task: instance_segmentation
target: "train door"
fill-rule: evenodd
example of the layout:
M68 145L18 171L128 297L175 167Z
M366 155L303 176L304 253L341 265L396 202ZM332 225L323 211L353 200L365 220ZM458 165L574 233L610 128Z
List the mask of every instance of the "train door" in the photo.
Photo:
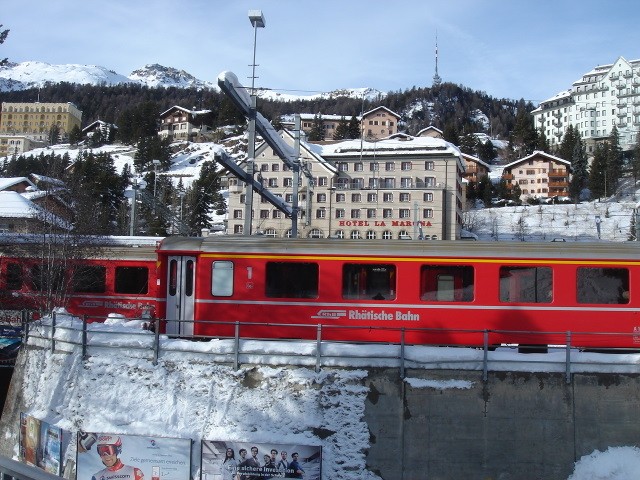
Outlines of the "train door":
M168 262L167 277L166 316L167 324L166 333L170 335L193 335L194 331L195 281L195 257L189 256L168 256Z

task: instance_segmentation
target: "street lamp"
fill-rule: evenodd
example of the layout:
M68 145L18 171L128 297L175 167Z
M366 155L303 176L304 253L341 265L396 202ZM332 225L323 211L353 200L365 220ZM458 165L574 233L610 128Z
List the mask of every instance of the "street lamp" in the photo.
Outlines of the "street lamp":
M336 189L336 188L332 186L332 187L329 188L329 221L328 234L328 238L331 238L332 234L332 229L331 231L332 225L332 203L333 195Z
M153 205L154 212L155 214L156 203L156 199L157 179L157 170L161 163L159 159L155 159L151 162L153 162L154 172L154 183L153 198L154 196Z
M265 27L265 20L261 10L250 10L248 15L251 23L254 28L253 60L252 64L251 89L251 102L249 114L249 132L247 158L246 177L245 204L244 235L252 235L253 183L254 164L255 154L255 128L256 108L255 83L256 51L257 29Z

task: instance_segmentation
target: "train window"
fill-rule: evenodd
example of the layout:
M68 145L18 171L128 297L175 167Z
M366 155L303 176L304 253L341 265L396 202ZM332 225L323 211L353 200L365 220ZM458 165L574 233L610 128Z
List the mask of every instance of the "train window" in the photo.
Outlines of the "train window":
M212 295L217 296L233 296L234 267L233 262L227 261L214 261L212 268Z
M102 266L88 265L82 265L77 267L73 270L72 283L72 288L74 292L101 293L105 292L106 288L106 267Z
M606 304L625 304L629 303L629 271L625 268L605 268L581 267L577 269L577 303Z
M116 267L115 272L115 293L145 294L148 293L148 267Z
M343 267L343 298L350 299L394 300L396 295L396 270L394 265L386 264L345 264Z
M7 263L6 280L6 288L9 290L21 290L23 283L23 279L22 268L20 264L16 263Z
M429 301L471 302L474 298L474 270L472 266L436 265L424 265L421 269L420 295L422 300Z
M507 302L530 303L550 303L552 300L552 269L549 267L531 267L509 266L502 266L500 269L500 302Z
M169 266L169 281L168 279L169 287L169 296L175 296L177 292L177 260L171 259Z
M184 292L186 297L190 297L193 295L194 283L194 260L187 260L185 266L186 270L185 277L185 285Z
M268 262L266 266L266 296L274 298L317 298L318 294L318 264L314 263L298 262Z
M31 266L30 277L34 290L39 291L53 291L60 288L64 288L64 280L63 268L59 265L49 265L43 266L39 264L35 264Z

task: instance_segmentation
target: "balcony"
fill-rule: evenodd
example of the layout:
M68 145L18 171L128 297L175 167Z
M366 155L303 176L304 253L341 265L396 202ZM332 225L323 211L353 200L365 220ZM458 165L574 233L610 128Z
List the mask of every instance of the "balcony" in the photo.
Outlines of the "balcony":
M566 177L567 175L567 171L564 169L553 169L549 171L548 175L550 178L553 177Z
M557 111L552 112L552 116L553 116L559 119L560 118L562 117L562 112L560 112L559 110Z
M551 188L568 188L569 185L567 181L556 181L554 182L549 182L548 185Z
M511 173L503 173L502 178L506 180L512 180L514 179L514 175Z
M562 126L562 122L559 120L553 120L552 123L553 126L557 128L560 128Z

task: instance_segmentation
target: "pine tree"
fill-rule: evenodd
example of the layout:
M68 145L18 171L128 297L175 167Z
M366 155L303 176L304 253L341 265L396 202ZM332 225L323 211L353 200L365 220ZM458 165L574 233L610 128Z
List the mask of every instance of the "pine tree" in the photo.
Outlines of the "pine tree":
M354 139L359 139L362 133L360 121L358 119L354 114L350 120L348 126L348 136L345 138Z
M486 162L490 163L497 157L497 153L491 140L490 139L485 142L478 141L477 147L478 157L482 160Z
M593 160L591 164L589 176L589 187L594 198L600 198L609 193L606 188L606 171L609 146L606 144L597 144L594 153Z
M341 140L349 138L349 128L348 123L345 118L346 117L341 117L339 122L333 135L333 140Z
M634 185L640 178L640 132L636 137L636 143L634 147L632 152L631 163L631 169L634 180Z
M10 30L6 29L0 31L0 44L4 43L8 35ZM5 58L0 60L0 67L5 66L8 62L8 60L9 59ZM0 28L2 28L3 24L0 24Z
M325 133L324 130L323 123L321 115L315 114L312 127L307 137L308 140L313 142L316 141L320 141L324 140Z
M614 195L616 192L622 172L623 166L623 157L618 134L617 126L615 124L611 131L608 152L606 162L606 171L607 193L609 195Z
M577 202L580 198L581 191L586 187L589 180L588 165L588 161L584 145L580 136L579 132L577 132L577 140L575 143L571 158L572 177L569 187L569 193L572 199Z
M217 170L215 162L208 161L203 163L199 178L192 185L191 191L187 194L188 200L188 210L189 214L187 222L191 234L198 235L203 228L211 228L212 224L212 220L211 215L215 210L217 214L226 209L223 197L220 192L221 177Z
M575 147L579 137L579 130L571 125L569 125L562 139L562 141L557 150L556 155L560 158L566 160L570 160L573 155Z
M534 126L533 118L522 100L518 106L518 108L513 129L510 136L509 147L515 157L520 158L533 153L538 143L538 133Z

